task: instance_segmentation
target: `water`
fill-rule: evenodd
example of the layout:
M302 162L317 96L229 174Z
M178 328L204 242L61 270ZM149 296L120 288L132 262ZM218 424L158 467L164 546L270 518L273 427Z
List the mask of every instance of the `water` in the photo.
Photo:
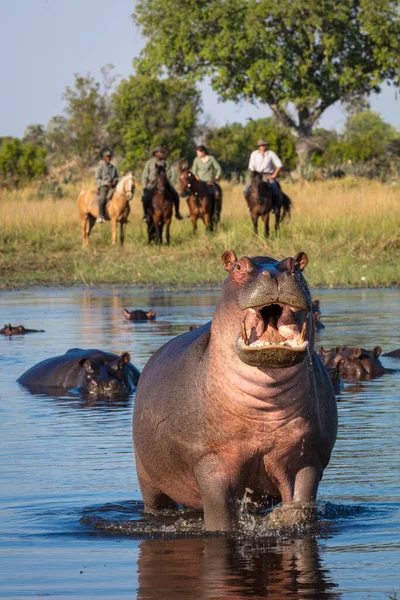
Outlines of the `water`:
M0 321L46 329L46 333L0 339L1 384L0 391L0 476L0 599L49 597L95 599L109 598L174 599L178 600L243 598L296 599L320 598L385 599L396 589L400 598L400 499L399 482L400 374L389 374L369 382L346 385L339 399L339 436L330 465L325 472L319 494L320 528L292 536L277 536L262 530L262 518L249 522L249 531L235 539L201 534L198 515L168 516L157 522L144 518L131 445L131 417L134 398L87 403L83 398L67 396L56 398L30 394L16 383L17 377L36 362L74 347L93 347L116 352L129 351L136 367L142 368L153 351L173 336L211 319L218 293L213 290L171 294L124 291L39 289L25 292L5 292L0 295ZM342 344L370 347L380 345L387 351L399 347L400 294L399 290L329 291L315 293L320 299L326 328L317 338L326 347ZM122 308L156 308L158 320L146 323L128 323L121 315ZM400 361L384 358L384 365L400 369Z

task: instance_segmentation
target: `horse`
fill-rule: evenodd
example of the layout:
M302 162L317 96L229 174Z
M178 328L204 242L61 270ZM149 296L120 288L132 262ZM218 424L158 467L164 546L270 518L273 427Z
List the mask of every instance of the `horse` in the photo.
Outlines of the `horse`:
M165 225L166 239L167 246L170 244L170 227L172 219L172 214L173 202L167 188L168 183L166 170L161 164L156 167L156 182L152 191L151 202L149 202L148 215L148 241L149 245L154 239L158 245L162 244L163 230Z
M273 193L272 187L267 182L263 181L263 176L260 172L253 171L251 175L251 184L249 189L245 196L247 202L255 233L258 234L258 218L261 217L264 222L264 234L267 239L269 235L269 216L272 210L275 215L275 233L277 234L279 230L280 224L286 216L290 218L292 203L289 197L281 191L278 195Z
M214 185L217 189L217 195L210 193L209 184L203 181L198 180L188 167L183 167L179 178L180 190L180 197L186 197L190 213L190 216L193 228L194 235L197 229L197 221L200 217L205 224L206 230L213 231L214 225L218 225L222 206L222 189L218 184L214 183Z
M123 247L125 236L125 231L130 211L130 207L129 203L133 196L135 188L135 181L132 173L125 174L117 185L113 195L110 201L108 201L105 211L105 219L111 221L112 239L112 244L116 244L117 234L117 222L120 222L120 243ZM96 188L91 188L86 190L81 191L77 200L78 208L81 219L82 243L83 247L88 247L89 236L99 214L99 201Z

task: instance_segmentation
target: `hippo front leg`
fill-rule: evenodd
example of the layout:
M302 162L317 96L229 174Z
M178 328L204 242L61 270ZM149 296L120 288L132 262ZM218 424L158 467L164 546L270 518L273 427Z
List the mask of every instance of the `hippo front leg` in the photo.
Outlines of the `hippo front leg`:
M319 483L322 475L322 470L314 466L306 466L298 471L294 479L293 485L289 486L286 492L282 492L282 505L273 510L269 518L269 526L276 528L286 526L293 526L310 522L314 520L316 516L316 502Z
M231 531L233 524L233 510L231 487L226 465L216 458L212 457L206 457L195 467L194 474L200 493L203 506L205 527L206 531Z

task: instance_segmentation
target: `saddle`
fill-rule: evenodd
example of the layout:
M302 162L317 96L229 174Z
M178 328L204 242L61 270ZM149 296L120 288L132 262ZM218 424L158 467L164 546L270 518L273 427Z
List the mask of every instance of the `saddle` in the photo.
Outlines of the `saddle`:
M96 193L93 195L89 205L91 207L95 207L99 208L100 199L100 195L97 190ZM113 193L110 199L107 200L106 207L107 207L109 203L112 199L115 191L115 189L113 189Z

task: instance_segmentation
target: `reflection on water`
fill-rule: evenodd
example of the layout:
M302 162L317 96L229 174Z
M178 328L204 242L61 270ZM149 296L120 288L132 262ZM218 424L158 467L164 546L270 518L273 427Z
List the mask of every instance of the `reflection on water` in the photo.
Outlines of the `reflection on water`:
M218 293L212 290L178 293L114 290L43 290L0 294L0 323L9 322L45 329L46 333L9 339L0 337L2 384L0 388L0 475L0 598L28 598L53 595L59 598L263 598L383 598L394 589L400 592L400 508L398 478L400 373L390 374L369 382L346 383L339 400L339 438L320 488L320 517L330 527L293 538L243 536L236 539L203 535L198 515L172 515L162 522L162 535L150 540L156 528L141 511L142 504L134 466L131 436L131 418L134 398L92 401L68 395L57 397L30 394L16 383L18 376L35 363L75 347L94 347L118 353L129 350L134 364L141 370L151 354L171 337L188 330L191 325L201 325L211 318ZM400 294L399 290L331 291L319 292L325 329L318 336L318 343L328 347L341 344L383 347L384 351L400 347L394 325L400 318ZM156 309L158 320L144 323L127 322L122 315L123 308ZM141 530L139 537L126 537L128 521ZM384 357L384 366L400 369L400 361ZM184 521L191 522L189 538ZM193 535L196 522L201 533ZM178 537L168 537L178 529Z
M207 538L166 540L161 544L156 541L142 541L139 546L138 573L139 592L137 597L141 600L155 600L161 598L168 600L245 598L249 596L259 598L267 598L271 600L317 598L334 599L340 596L321 558L317 540L309 538L262 544L232 540L221 537L209 537ZM184 576L182 566L185 565Z

